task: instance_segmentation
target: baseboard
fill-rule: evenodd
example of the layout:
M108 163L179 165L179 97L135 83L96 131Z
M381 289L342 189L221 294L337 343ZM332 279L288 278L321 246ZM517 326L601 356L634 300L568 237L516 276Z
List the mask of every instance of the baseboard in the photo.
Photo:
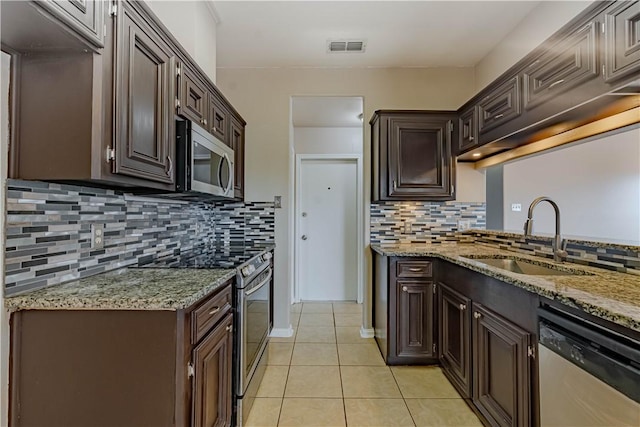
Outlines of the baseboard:
M269 336L272 337L281 337L283 338L292 337L294 333L294 330L291 325L287 328L273 328Z
M375 333L374 329L367 329L361 326L360 333L361 338L373 338L375 337Z

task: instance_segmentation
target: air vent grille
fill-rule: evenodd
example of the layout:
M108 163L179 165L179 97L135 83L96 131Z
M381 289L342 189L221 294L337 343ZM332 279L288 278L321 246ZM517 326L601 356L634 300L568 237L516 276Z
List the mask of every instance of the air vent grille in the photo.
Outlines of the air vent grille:
M365 51L366 42L363 40L328 40L327 45L327 53L361 53Z

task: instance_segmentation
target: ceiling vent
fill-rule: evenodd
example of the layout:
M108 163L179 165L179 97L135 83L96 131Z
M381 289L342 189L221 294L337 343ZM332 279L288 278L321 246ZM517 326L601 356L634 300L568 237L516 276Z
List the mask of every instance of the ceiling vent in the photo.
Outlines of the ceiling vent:
M365 50L366 42L363 40L328 40L327 45L327 53L363 53Z

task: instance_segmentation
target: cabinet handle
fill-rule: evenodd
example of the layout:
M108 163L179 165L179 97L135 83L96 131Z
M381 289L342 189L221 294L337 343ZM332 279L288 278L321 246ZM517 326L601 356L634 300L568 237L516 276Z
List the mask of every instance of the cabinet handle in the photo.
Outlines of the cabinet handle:
M424 269L420 268L409 268L410 271L415 272L420 272Z
M408 291L408 287L407 286L403 286L402 289L403 292L407 292Z
M397 184L396 180L393 180L393 190L395 191L397 188Z
M232 325L228 325L225 329L226 329L226 331L230 333L231 331L232 333L233 327Z
M463 311L467 309L466 305L461 303L462 304L459 304L460 311L461 310Z
M169 167L166 173L169 178L172 174L173 168L173 165L172 160L170 156L167 156L168 164L169 162Z
M495 116L494 115L494 119L498 119L504 117L504 114L499 114Z
M216 128L214 125L213 130L214 132L218 132L217 126Z
M480 319L482 317L481 313L477 312L474 312L474 318L476 319Z
M564 81L564 79L561 79L549 85L548 90L554 87L555 86L556 86L563 83Z
M205 119L203 119L203 123L206 127L207 125L207 120Z
M212 309L214 310L209 311L209 315L213 315L219 312L221 309L221 308L217 306Z

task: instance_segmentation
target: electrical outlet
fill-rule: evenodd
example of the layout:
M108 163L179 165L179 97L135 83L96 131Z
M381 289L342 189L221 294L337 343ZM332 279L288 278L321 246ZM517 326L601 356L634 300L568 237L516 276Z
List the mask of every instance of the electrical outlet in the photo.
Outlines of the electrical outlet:
M523 209L522 208L520 203L512 203L511 206L511 210L514 212L519 212Z
M464 231L470 228L471 228L471 221L467 219L460 219L457 221L458 227L458 231Z
M411 234L412 232L412 223L407 221L405 221L403 225L403 233L406 234Z
M280 196L274 196L274 208L282 208L282 197Z
M95 223L91 225L91 249L99 249L104 247L104 225Z

